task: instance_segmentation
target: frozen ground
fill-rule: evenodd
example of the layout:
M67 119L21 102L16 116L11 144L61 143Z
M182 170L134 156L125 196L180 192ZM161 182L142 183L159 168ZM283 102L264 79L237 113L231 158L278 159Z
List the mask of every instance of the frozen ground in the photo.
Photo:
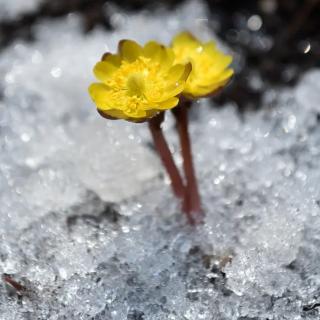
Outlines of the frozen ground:
M133 38L143 42L154 37L166 43L177 30L188 28L204 37L209 37L203 7L196 0L172 13L160 12L153 16L144 14L128 15L115 10L113 17L118 26L117 31L110 33L98 30L86 36L81 35L77 17L71 15L68 19L37 25L35 44L15 43L0 55L0 135L0 273L4 276L0 286L0 320L34 319L197 320L216 320L319 319L320 285L319 147L320 139L320 70L310 71L294 89L271 90L265 93L262 111L239 115L232 104L214 110L206 100L194 107L191 126L196 164L206 216L205 224L197 229L189 228L179 212L179 204L172 198L166 178L150 145L150 138L145 125L106 121L98 117L86 91L91 80L92 66L105 50L113 50L120 38ZM169 118L165 129L175 151L176 139ZM8 284L6 273L26 288L17 292Z

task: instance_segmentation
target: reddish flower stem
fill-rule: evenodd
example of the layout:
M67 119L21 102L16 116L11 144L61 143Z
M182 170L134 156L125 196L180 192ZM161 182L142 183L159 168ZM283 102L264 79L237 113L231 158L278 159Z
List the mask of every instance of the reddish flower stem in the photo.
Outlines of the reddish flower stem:
M187 186L185 190L185 194L184 198L183 209L192 219L193 224L200 223L203 217L203 213L201 207L201 203L193 162L192 154L191 145L188 127L188 110L191 104L191 101L181 101L179 106L173 109L173 114L175 115L177 128L179 135L183 160L183 165Z
M174 193L178 198L183 199L185 193L184 189L183 181L176 166L169 148L167 143L164 137L161 125L164 119L164 113L162 113L157 116L149 120L149 127L154 143L156 149L169 176L171 181L171 186Z

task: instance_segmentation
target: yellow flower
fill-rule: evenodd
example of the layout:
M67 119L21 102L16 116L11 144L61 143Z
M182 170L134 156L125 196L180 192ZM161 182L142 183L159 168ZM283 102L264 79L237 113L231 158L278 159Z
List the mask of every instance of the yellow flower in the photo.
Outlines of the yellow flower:
M97 107L99 113L106 118L115 119L124 119L129 121L140 122L157 115L161 111L175 107L180 100L176 97L185 89L185 82L191 70L191 64L174 64L174 55L171 49L165 47L154 41L150 41L143 47L131 40L122 40L119 44L117 54L108 53L104 54L101 61L96 64L93 71L96 77L100 82L91 84L89 88L90 95Z
M207 96L215 92L216 90L225 85L233 74L233 70L228 67L232 61L232 57L224 54L216 48L215 42L211 41L206 43L202 43L191 34L187 32L183 32L174 37L171 45L175 55L175 62L183 64L191 62L192 66L192 70L187 80L187 83L183 94L188 97L193 98Z

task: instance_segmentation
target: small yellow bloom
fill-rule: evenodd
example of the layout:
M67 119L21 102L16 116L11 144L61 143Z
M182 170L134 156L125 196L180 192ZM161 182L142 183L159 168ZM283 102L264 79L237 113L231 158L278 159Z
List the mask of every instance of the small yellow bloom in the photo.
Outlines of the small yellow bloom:
M183 94L188 97L192 98L196 98L210 95L225 85L233 74L233 70L228 67L232 61L232 57L224 54L216 48L215 42L211 41L206 43L202 43L191 34L187 32L183 32L174 37L171 45L175 55L175 62L183 64L191 62L192 66L192 70L189 77Z
M176 97L185 89L185 82L191 70L191 64L174 64L174 55L171 49L165 47L154 41L150 41L143 47L131 40L120 40L117 54L106 53L98 63L94 66L94 73L96 77L100 82L91 84L89 88L89 93L96 105L99 113L103 116L112 119L124 119L129 121L140 122L157 115L161 111L175 107L180 100Z

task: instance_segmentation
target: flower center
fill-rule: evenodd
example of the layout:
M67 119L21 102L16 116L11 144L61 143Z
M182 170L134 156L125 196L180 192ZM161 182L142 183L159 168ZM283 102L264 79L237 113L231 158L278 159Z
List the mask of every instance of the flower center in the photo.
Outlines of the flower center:
M134 73L129 76L126 84L127 88L128 92L127 90L129 96L135 96L139 97L143 96L143 95L145 88L145 82L144 75L141 73Z
M147 110L153 107L149 100L154 100L160 98L165 90L167 84L164 78L162 71L158 62L154 62L150 58L140 57L133 62L123 61L121 65L108 81L106 84L111 88L110 98L113 100L112 104L120 106L132 114L141 110Z

